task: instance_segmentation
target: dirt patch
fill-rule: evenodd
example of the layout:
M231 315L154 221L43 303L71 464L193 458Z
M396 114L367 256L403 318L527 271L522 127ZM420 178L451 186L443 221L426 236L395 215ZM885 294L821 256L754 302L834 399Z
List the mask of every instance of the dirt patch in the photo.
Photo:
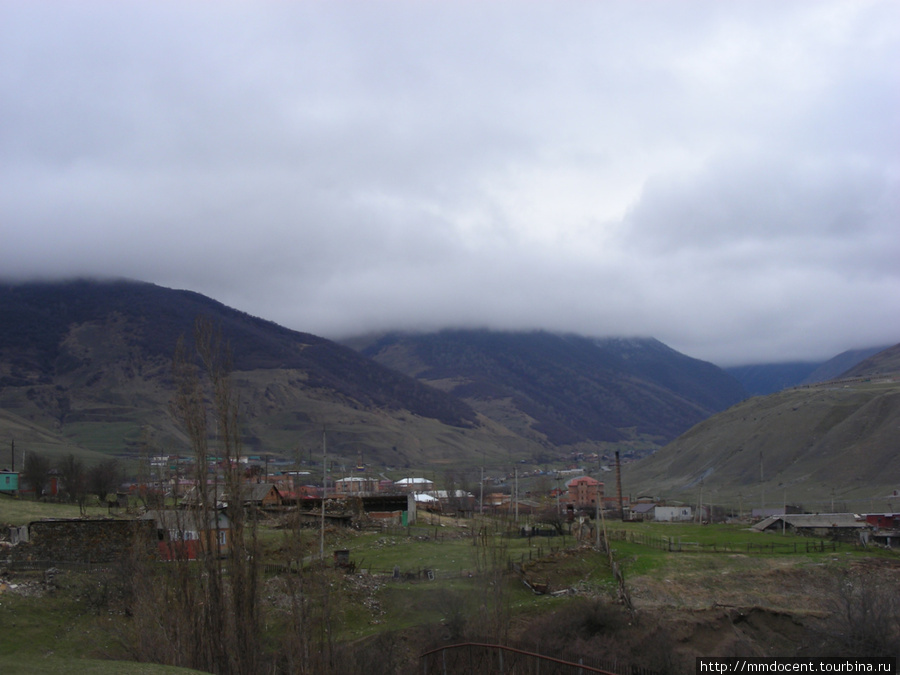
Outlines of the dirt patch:
M30 572L18 573L7 571L0 572L0 595L9 594L34 598L39 598L55 591L59 586L57 578L62 572L54 567L42 572Z
M880 618L866 634L857 634L861 621L847 609L847 603L859 600L874 610L885 588L900 588L900 560L875 558L852 561L840 556L818 560L727 555L686 555L671 556L663 569L647 575L626 578L635 610L633 615L601 594L585 597L520 628L519 638L578 655L603 655L625 663L666 673L694 673L696 657L761 656L810 657L864 655L891 649L900 621L897 605L882 605ZM554 565L564 567L569 555L545 559L528 570L535 578L554 579Z
M757 607L777 612L818 614L828 610L823 603L833 583L835 560L819 564L811 564L790 558L766 558L736 555L681 555L672 558L663 573L626 578L633 603L637 609L671 608L694 610L721 607Z

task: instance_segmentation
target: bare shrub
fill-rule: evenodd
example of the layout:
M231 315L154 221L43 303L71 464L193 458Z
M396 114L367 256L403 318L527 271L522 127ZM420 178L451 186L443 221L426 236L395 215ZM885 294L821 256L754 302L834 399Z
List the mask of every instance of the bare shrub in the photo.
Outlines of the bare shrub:
M843 570L835 574L832 596L830 602L831 615L826 623L826 649L832 650L830 655L840 657L890 657L900 655L900 596L892 582L879 579L877 574L854 572Z
M664 625L649 617L636 617L623 607L600 598L584 598L571 601L559 610L534 619L520 638L522 648L565 660L584 659L585 663L592 663L603 667L614 661L620 664L662 673L675 672L674 651L674 640Z

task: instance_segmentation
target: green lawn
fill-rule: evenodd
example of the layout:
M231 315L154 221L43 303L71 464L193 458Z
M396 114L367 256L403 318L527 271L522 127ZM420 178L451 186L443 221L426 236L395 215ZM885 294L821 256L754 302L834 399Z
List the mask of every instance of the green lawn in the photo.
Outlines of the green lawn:
M37 597L19 595L8 589L0 591L0 669L5 675L19 673L85 673L101 675L123 673L172 674L197 672L188 670L154 665L101 659L96 657L116 654L115 630L111 629L110 618L90 611L83 601L85 585L91 582L90 578L74 574L67 574L60 577L59 587L53 592ZM7 584L27 584L41 578L41 573L19 573L6 580Z
M187 675L202 672L193 670L160 665L121 661L112 661L92 659L75 659L63 657L29 656L31 657L18 657L4 658L2 662L3 675L27 675L36 674L59 675Z
M81 515L78 505L35 501L29 498L14 498L3 496L0 500L0 525L25 525L33 521L45 518L73 518ZM108 512L107 508L94 505L86 507L86 515L93 516L106 516Z

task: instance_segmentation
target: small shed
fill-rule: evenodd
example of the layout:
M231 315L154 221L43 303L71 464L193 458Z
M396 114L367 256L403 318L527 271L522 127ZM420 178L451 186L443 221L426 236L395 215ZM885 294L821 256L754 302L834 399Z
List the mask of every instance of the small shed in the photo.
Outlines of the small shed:
M652 503L640 503L632 505L631 510L632 520L636 520L640 521L647 520L651 520L653 517L656 504Z
M255 506L263 508L282 505L283 501L280 493L275 484L269 483L253 483L242 487L246 490L243 494L243 502L245 506Z
M654 519L659 522L680 522L691 521L693 518L693 511L691 506L654 506Z
M9 493L13 494L18 492L19 478L18 472L4 470L0 472L0 493Z

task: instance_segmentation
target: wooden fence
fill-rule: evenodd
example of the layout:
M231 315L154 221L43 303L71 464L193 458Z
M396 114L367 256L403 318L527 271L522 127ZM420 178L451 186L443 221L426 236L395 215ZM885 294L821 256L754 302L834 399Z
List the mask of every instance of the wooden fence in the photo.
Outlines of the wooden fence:
M836 552L842 549L842 543L834 541L812 540L801 542L787 542L783 543L773 542L760 543L746 542L742 543L724 542L696 542L684 541L679 537L668 537L630 531L619 530L610 532L610 541L625 541L670 552L721 553L736 553L757 554L831 552Z
M423 675L448 675L465 672L480 675L515 673L519 675L587 675L591 674L610 675L625 673L632 675L660 675L658 672L610 659L585 656L567 659L542 654L520 646L469 642L439 647L420 655Z

